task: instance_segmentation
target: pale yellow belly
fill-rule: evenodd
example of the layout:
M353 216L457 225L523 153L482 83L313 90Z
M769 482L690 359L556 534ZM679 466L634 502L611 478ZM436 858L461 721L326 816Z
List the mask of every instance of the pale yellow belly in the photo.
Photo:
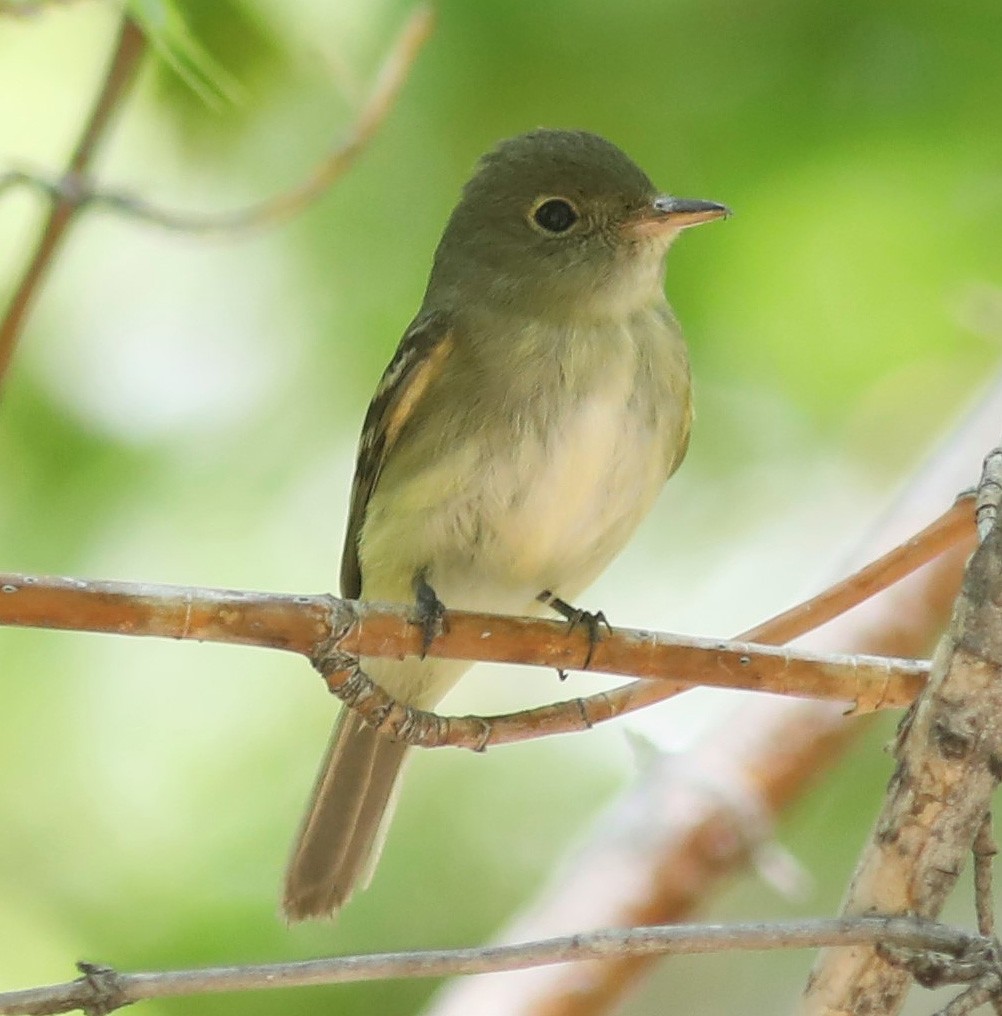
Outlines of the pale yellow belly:
M431 461L415 469L413 459L382 478L370 502L359 550L364 599L414 603L414 575L423 574L447 607L510 614L537 613L545 609L534 599L545 588L572 602L616 556L650 508L684 448L690 419L687 363L681 340L669 334L661 345L640 356L629 339L615 357L603 357L605 367L583 396L572 398L550 386L531 394L524 410L515 402L494 420L477 420L475 431L443 452L436 447ZM411 700L434 701L465 668L441 668L429 661L400 663L370 661L383 680Z
M613 392L610 396L585 399L560 425L560 437L546 445L528 441L491 477L498 490L485 492L485 503L499 503L506 492L517 491L508 508L494 519L481 554L481 564L503 582L535 592L548 587L570 598L591 582L620 550L657 496L664 479L664 438L647 427L636 428L627 421L624 393Z

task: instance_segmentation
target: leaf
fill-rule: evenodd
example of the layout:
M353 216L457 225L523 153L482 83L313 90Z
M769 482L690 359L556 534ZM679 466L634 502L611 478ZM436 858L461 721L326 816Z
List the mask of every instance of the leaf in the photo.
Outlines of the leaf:
M239 105L245 97L238 83L214 58L193 34L181 9L173 0L127 0L128 13L140 27L159 56L203 103L214 110L219 110L224 104Z

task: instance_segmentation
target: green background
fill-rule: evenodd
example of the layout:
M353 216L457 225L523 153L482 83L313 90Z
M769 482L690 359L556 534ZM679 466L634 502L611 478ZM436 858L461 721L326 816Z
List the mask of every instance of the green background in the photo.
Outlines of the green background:
M726 636L816 590L937 437L995 371L1002 337L1002 59L1002 7L982 2L602 2L447 0L438 6L438 26L387 123L351 172L301 218L239 239L184 236L97 212L78 222L33 313L0 401L0 569L296 592L334 589L356 432L375 381L419 301L438 233L477 156L501 137L541 125L594 129L626 149L666 191L727 202L735 218L686 235L670 256L668 292L691 341L698 413L689 459L628 551L585 598L619 623ZM78 957L136 969L481 943L503 924L639 766L621 725L476 756L441 751L417 757L375 884L334 923L287 929L276 916L280 870L331 721L334 705L303 662L255 650L0 629L0 989L64 980ZM149 61L99 164L101 180L179 209L228 210L296 183L346 129L384 50L409 11L401 3L190 2L184 9L193 36L214 60L227 97L206 102L162 63ZM118 17L115 5L88 2L0 23L0 160L54 170L65 161L99 80ZM709 911L718 919L833 913L888 776L890 718L870 730L847 761L777 831L814 880L810 891L790 901L752 879L739 880ZM723 1013L781 1009L799 992L810 956L796 953L667 963L623 1011ZM418 981L146 1003L147 1013L417 1013L435 984ZM495 711L598 687L598 681L480 667L449 700L450 711ZM0 301L9 294L40 222L42 199L21 191L0 196ZM730 702L708 694L640 717L631 727L673 749Z

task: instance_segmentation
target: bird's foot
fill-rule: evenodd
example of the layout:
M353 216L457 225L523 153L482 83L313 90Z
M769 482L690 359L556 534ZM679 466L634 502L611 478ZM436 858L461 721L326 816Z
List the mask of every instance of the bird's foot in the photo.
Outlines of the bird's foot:
M592 612L577 608L558 597L549 590L543 590L537 597L538 601L547 605L564 618L569 623L568 634L580 626L586 629L589 642L588 649L582 669L587 670L590 665L595 647L600 640L600 630L602 625L612 634L612 628L603 611ZM557 670L562 679L567 675L561 670Z
M430 647L436 637L448 630L444 617L446 608L422 573L415 578L414 587L416 599L416 609L412 622L422 629L421 659L425 658Z

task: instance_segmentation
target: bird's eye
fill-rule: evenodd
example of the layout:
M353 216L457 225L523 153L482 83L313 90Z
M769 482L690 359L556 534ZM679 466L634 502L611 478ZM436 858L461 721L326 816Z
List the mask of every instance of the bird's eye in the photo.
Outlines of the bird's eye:
M565 199L556 197L546 199L537 204L531 214L533 222L540 228L546 232L554 234L564 233L576 223L579 217L578 212L570 202Z

